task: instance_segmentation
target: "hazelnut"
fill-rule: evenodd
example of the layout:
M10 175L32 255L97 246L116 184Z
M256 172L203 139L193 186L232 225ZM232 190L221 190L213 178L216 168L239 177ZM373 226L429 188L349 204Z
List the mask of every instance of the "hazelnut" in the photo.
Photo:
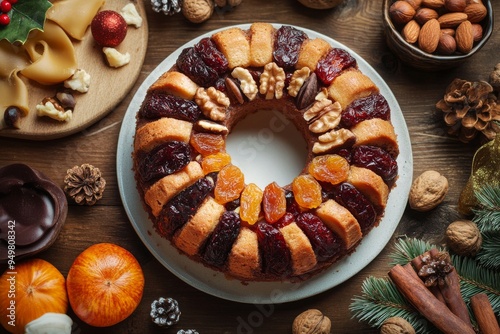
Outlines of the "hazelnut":
M446 231L446 241L449 248L455 253L459 255L472 256L477 254L481 247L482 243L482 237L480 232L476 224L469 220L460 220L454 222L449 225Z
M190 21L194 23L200 23L205 21L210 18L214 10L214 2L210 0L184 0L182 4L182 12L185 17Z
M448 11L453 12L463 12L466 6L467 5L466 0L445 0L445 7Z
M453 54L456 50L456 41L454 37L448 34L445 34L441 33L438 45L437 50L438 53L444 55L449 55Z
M414 16L416 12L414 8L406 1L399 0L395 2L390 6L389 11L390 16L393 22L400 25L404 24L410 21Z
M410 323L404 319L400 317L392 317L385 320L380 329L380 334L414 334L416 333L414 329Z
M428 211L438 206L444 199L448 191L448 182L445 176L441 175L439 172L430 170L423 173L414 180L410 189L409 200L410 207L415 210L423 212Z
M298 0L300 3L307 7L315 9L327 9L332 8L338 5L343 1L341 0Z
M416 10L421 6L422 0L406 0L406 2L407 2Z
M473 23L472 26L473 38L474 42L477 42L481 40L483 36L483 29L481 25L477 23Z
M416 12L415 16L415 20L421 25L425 24L428 21L432 19L436 19L440 16L438 14L434 9L428 8L419 8Z
M316 309L310 309L303 312L296 317L293 323L292 328L292 334L329 334L331 329L331 322L329 318L322 314L322 312Z
M4 112L4 120L5 124L8 128L12 128L19 129L19 124L22 113L20 109L18 107L14 106L9 106Z

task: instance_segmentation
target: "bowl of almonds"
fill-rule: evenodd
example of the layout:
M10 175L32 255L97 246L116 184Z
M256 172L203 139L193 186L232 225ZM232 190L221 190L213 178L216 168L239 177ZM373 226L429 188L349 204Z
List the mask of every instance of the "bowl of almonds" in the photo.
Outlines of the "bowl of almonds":
M383 11L383 21L387 43L390 49L405 63L416 68L431 71L443 70L458 66L468 59L482 48L491 36L493 29L493 15L491 0L384 0Z

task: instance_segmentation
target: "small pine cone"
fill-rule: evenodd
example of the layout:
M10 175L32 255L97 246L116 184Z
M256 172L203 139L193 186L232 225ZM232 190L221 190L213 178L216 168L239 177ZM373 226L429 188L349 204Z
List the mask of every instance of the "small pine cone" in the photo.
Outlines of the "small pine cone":
M181 313L178 303L175 299L169 298L165 298L161 297L157 300L154 300L151 306L151 310L150 315L154 323L161 327L167 327L171 326L175 324L179 321Z
M179 334L199 334L196 330L192 329L187 329L189 330L180 330L176 333Z
M445 281L444 280L445 276L453 270L454 270L449 254L446 252L439 252L434 256L429 254L421 257L423 264L417 275L422 278L426 287L439 285L437 286L443 286Z
M151 3L153 11L158 12L162 12L166 15L173 15L179 13L181 10L183 0L151 0Z
M94 205L98 200L102 198L106 183L105 179L102 177L99 169L89 164L83 164L80 166L75 166L72 168L67 170L67 174L64 180L65 187L64 188L65 193L79 205Z
M492 140L500 130L500 125L496 122L500 121L500 105L497 105L497 98L493 92L493 88L488 82L484 81L471 82L457 78L448 86L443 99L436 103L436 108L442 111L445 123L449 126L448 134L457 136L462 142L466 143L475 138L478 133L482 133L488 140Z

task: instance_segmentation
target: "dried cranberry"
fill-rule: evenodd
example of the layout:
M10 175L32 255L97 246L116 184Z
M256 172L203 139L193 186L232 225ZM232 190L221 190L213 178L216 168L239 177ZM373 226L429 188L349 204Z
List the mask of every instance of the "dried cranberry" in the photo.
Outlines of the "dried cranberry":
M292 272L291 261L291 256L285 240L278 228L263 221L257 223L256 229L259 245L260 252L262 257L263 267L264 272L279 277L288 275Z
M377 216L376 210L370 201L357 189L351 184L345 182L335 187L332 190L333 199L350 211L351 213L357 220L360 225L362 232L365 233L368 229L372 227L376 220Z
M279 220L274 223L273 223L276 227L280 229L290 224L295 221L295 217L297 216L289 212L286 212Z
M296 219L296 223L308 238L319 262L330 259L338 253L342 246L342 242L339 236L335 234L314 214L306 212L299 215Z
M338 48L332 48L318 63L315 71L320 81L327 86L331 84L336 77L344 70L350 67L356 66L356 62L355 58L350 55L346 50Z
M372 146L361 146L353 148L352 154L352 164L369 169L380 176L387 183L392 182L398 174L398 168L397 161L386 151L380 147Z
M286 212L288 212L294 215L295 216L297 216L301 211L300 207L297 202L296 202L292 191L286 191L285 195L286 203Z
M228 69L228 61L223 53L217 49L216 45L213 40L207 37L208 38L204 38L194 45L194 48L205 64L216 72L220 75L224 74Z
M150 152L147 153L139 159L138 171L143 182L148 182L156 180L164 176L177 172L189 163L191 159L191 148L187 143L176 141L170 141L158 146Z
M201 111L197 104L193 101L188 100L172 95L161 92L153 92L147 96L139 112L140 117L148 119L157 119L163 117L169 117L187 121L194 122L200 117Z
M343 112L340 125L341 127L350 128L362 121L375 118L380 118L386 120L390 120L390 107L384 96L380 94L372 94L366 97L354 100L351 104L347 106Z
M225 211L223 214L208 241L203 256L204 260L209 264L220 268L225 263L233 244L240 232L241 221L239 215L232 211Z
M160 235L172 235L190 219L196 212L201 204L214 187L214 183L208 178L201 178L192 185L182 191L173 198L163 207L159 217L158 218L156 226Z
M234 200L226 203L225 206L226 210L231 211L233 211L237 209L240 205L240 198L238 198Z
M339 150L335 153L341 156L346 159L349 163L350 164L352 164L351 150L347 149L344 148Z
M219 77L216 71L211 68L205 64L200 55L195 51L194 47L190 47L182 50L181 53L177 59L176 64L180 71L187 75L188 77L200 86L207 87L213 86Z
M277 65L285 69L293 68L298 60L299 52L303 42L306 40L307 36L304 32L293 27L289 26L282 26L276 31L275 35L273 57Z

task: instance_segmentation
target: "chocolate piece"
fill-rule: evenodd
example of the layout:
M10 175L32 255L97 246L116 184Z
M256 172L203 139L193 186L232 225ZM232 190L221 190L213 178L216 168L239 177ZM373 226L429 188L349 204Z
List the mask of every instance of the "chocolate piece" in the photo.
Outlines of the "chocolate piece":
M0 169L0 263L7 263L9 259L18 260L46 249L54 243L66 219L68 207L67 200L63 190L49 179L42 173L24 164L11 164Z

